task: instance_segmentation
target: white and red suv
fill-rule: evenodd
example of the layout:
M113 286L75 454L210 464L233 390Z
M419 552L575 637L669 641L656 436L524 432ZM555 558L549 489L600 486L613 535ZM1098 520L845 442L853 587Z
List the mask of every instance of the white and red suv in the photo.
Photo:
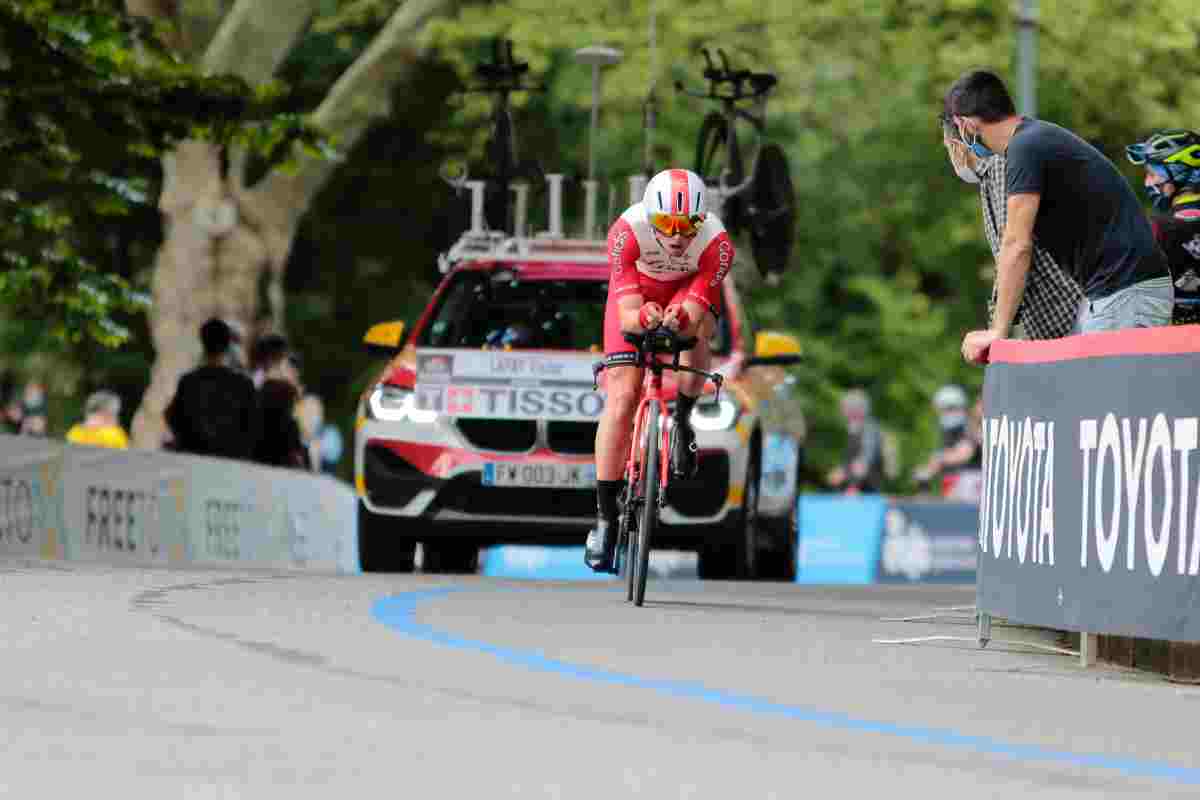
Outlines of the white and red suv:
M475 571L480 547L502 542L581 545L596 517L594 439L605 396L593 389L591 364L601 358L602 328L609 273L603 242L540 237L525 239L467 233L443 260L444 278L422 315L404 338L402 323L384 323L369 330L366 343L392 357L362 398L356 429L355 468L363 569L411 571L416 544L421 541L425 571ZM727 377L718 403L710 394L700 400L692 420L697 435L699 466L696 478L671 483L654 547L698 551L700 577L772 577L788 580L794 573L796 491L804 428L787 396L793 384L779 364L793 360L799 346L785 334L753 332L731 275L724 283L724 311L713 343L714 367Z

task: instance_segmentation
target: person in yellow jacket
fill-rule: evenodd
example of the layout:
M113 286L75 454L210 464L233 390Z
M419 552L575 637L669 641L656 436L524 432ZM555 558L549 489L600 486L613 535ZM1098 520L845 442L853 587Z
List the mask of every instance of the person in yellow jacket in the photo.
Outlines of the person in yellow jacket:
M87 399L85 406L85 418L83 422L75 425L68 431L66 439L69 443L119 449L127 449L129 445L127 434L119 425L119 416L121 408L121 400L114 392L101 390L91 394Z

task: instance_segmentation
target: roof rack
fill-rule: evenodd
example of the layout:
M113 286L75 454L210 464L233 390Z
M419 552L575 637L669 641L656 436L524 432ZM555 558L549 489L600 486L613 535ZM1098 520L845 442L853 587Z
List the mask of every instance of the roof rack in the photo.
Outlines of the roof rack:
M565 236L562 227L562 190L563 174L546 174L549 187L549 229L534 236L513 235L503 231L486 230L484 219L484 195L486 184L480 180L462 181L471 192L471 227L445 252L438 256L439 271L444 274L458 264L468 260L497 260L518 258L527 261L593 263L604 256L606 244L602 239L574 238ZM525 228L527 185L515 185L511 189L517 193L516 216L516 229L519 233ZM640 199L639 185L644 187L644 178L638 174L630 179L631 197L635 195Z

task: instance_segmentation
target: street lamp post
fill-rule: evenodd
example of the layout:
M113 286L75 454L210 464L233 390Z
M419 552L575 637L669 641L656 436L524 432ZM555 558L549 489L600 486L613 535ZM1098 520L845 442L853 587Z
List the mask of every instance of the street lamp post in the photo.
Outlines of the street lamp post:
M599 45L594 45L579 49L575 53L576 62L592 65L592 95L588 153L588 171L585 183L585 238L591 238L594 234L598 183L595 179L596 155L596 142L601 91L600 68L620 62L622 51Z
M1037 0L1021 0L1021 5L1017 16L1018 36L1018 65L1019 111L1024 116L1034 117L1037 113L1036 82L1037 68Z

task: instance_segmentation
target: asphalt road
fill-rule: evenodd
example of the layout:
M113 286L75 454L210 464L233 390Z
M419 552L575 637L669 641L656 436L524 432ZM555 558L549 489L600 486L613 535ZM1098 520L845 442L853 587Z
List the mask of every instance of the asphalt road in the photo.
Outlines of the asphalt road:
M652 581L645 609L626 607L616 585L523 583L414 576L334 576L133 569L0 560L0 624L3 628L1 794L16 797L223 798L523 797L599 798L996 797L1200 797L1200 690L1167 685L1156 678L1105 668L1083 671L1072 658L994 642L986 651L961 641L885 646L872 638L973 633L967 625L884 622L880 619L972 602L972 588L843 588Z

